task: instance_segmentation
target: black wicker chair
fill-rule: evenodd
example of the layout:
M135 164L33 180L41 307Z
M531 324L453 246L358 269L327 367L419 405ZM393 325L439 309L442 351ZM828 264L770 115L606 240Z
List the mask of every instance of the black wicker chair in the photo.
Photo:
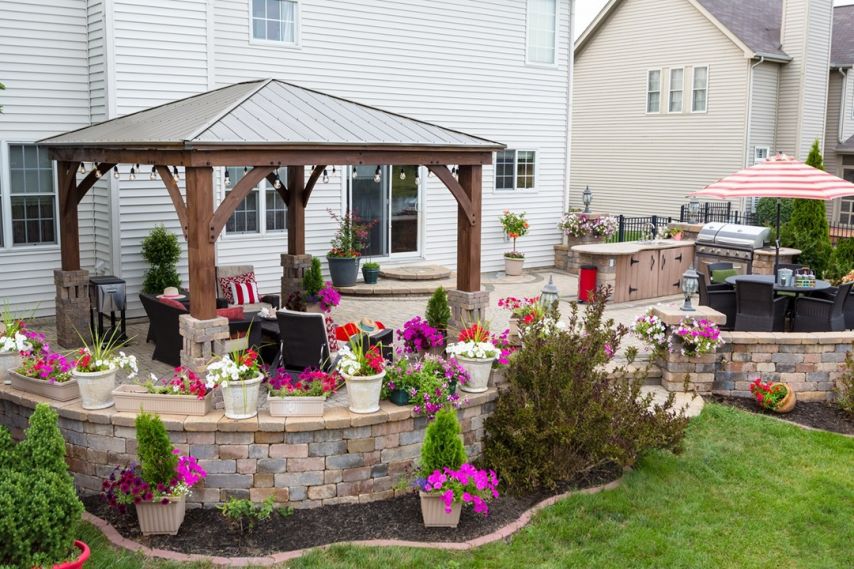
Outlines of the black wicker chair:
M849 297L854 294L854 288L851 289L848 300L844 305L843 311L845 315L845 330L854 330L854 299ZM820 291L815 292L812 296L814 298L820 298L828 300L834 300L838 293L838 287L830 287L830 288Z
M334 369L336 362L332 361L329 346L324 314L316 313L297 312L281 308L277 313L280 335L280 352L277 358L276 366L284 368L290 374L295 375L307 368L318 368L327 371Z
M162 303L153 295L140 293L139 297L149 319L149 340L153 341L155 345L152 359L177 367L180 363L180 353L184 343L179 331L179 318L182 313L186 315L187 311Z
M804 332L841 331L846 329L846 319L845 306L851 303L850 298L852 283L848 283L840 286L832 299L809 297L798 297L794 303L794 332Z
M708 285L706 277L703 273L699 273L699 304L702 306L707 306L726 315L726 323L719 327L724 330L735 330L736 314L736 294L734 289L729 284Z
M775 297L773 283L744 281L740 280L736 284L736 305L735 330L740 331L784 331L785 321L785 315L789 299L785 297Z

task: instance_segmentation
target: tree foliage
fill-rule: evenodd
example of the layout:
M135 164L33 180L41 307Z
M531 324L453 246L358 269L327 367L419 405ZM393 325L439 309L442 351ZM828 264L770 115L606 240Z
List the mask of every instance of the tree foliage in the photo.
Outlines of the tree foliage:
M427 427L421 451L420 469L423 475L427 476L436 470L440 470L446 467L457 470L467 459L461 436L461 428L455 410L445 407L436 414L435 418Z
M447 330L451 315L447 294L444 288L440 286L434 292L431 296L428 302L425 316L430 326L440 330Z
M311 261L311 265L304 273L302 282L304 291L308 296L313 297L317 295L324 285L321 263L319 257L312 257Z
M143 286L143 292L150 294L161 293L166 287L180 287L181 279L176 267L181 255L181 249L176 235L170 232L162 225L156 225L142 243L142 256L148 262L150 266L145 275Z
M168 485L176 475L177 457L173 452L173 448L167 432L159 416L143 413L136 418L136 432L138 444L138 455L142 472L142 478L148 483L153 486L160 484Z

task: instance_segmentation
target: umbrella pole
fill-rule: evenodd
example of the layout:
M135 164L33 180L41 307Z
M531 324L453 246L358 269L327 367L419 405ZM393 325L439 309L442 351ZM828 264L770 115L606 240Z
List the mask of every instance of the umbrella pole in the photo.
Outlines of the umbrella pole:
M781 202L780 198L777 198L776 203L776 228L775 243L776 247L775 254L774 270L775 278L776 280L776 275L777 267L779 263L780 245L781 244L780 239L781 213Z

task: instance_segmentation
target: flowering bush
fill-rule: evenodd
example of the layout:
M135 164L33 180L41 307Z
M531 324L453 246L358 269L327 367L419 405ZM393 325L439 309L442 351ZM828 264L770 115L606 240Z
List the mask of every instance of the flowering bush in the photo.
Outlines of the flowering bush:
M611 216L605 216L593 217L588 214L573 211L564 214L558 226L567 236L578 238L590 235L597 237L609 237L618 231L618 222L616 218Z
M141 466L135 463L125 467L117 466L109 476L107 480L103 480L101 495L107 501L108 505L121 513L125 513L128 505L146 502L159 502L163 504L169 504L171 498L187 495L194 486L207 476L206 472L198 463L197 459L192 456L181 455L179 450L173 449L172 453L178 457L174 478L168 483L159 483L151 484L143 479Z
M788 395L788 388L782 384L774 384L770 382L763 382L758 376L750 385L750 391L754 396L760 407L771 410L776 409L783 400Z
M495 345L491 342L490 332L478 323L462 330L458 337L458 342L448 345L446 350L449 355L473 359L487 359L496 358L499 352Z
M666 326L662 320L653 314L651 307L644 313L636 317L632 329L632 333L645 344L651 348L653 352L661 354L668 350L669 346L667 330Z
M259 355L253 348L243 351L236 351L216 359L207 366L206 385L209 390L218 386L227 387L230 382L241 382L256 379L261 372Z
M446 467L441 470L436 470L427 477L420 486L423 491L429 493L441 493L445 506L445 511L448 515L452 510L452 504L461 502L472 506L475 513L481 513L487 516L489 511L488 502L499 497L498 488L498 479L494 471L479 470L469 463L463 463L458 470Z
M334 392L339 383L339 377L337 373L327 373L317 369L308 368L299 373L296 379L283 368L278 368L275 373L269 377L270 395L278 397L290 397L305 396L316 397L320 396L327 397Z
M712 353L724 343L720 335L720 330L716 324L705 319L698 320L690 317L682 320L674 331L674 338L678 339L681 345L680 350L682 355L692 357ZM671 340L671 353L676 349Z
M443 335L435 328L429 325L428 322L419 316L416 316L403 324L403 328L396 331L398 339L403 341L403 346L406 353L418 353L443 346L445 341Z
M363 344L360 335L359 339L351 339L350 346L342 346L339 350L339 358L338 369L343 373L352 377L359 376L370 376L379 374L383 372L385 368L385 361L381 352L380 346L376 345L368 347Z
M537 296L536 297L524 298L508 297L499 299L497 307L510 311L513 318L518 319L520 325L531 324L541 319L545 314L545 309L539 301L541 297Z
M360 257L362 250L368 245L370 234L370 229L375 222L365 222L348 211L343 215L338 214L329 208L328 213L338 226L331 242L327 257L345 258Z
M153 372L150 376L150 380L143 384L148 393L154 394L173 395L196 395L199 400L204 399L210 389L202 379L195 373L191 369L183 367L176 367L171 378L158 378Z
M321 310L325 313L329 312L340 304L341 297L338 291L333 286L331 282L326 281L323 287L318 291L317 295Z
M513 242L513 251L505 253L505 256L511 258L524 258L524 254L516 251L516 239L527 234L529 227L529 223L525 219L526 213L517 214L505 209L499 220L505 233Z
M43 351L33 351L25 356L16 372L24 376L35 379L43 380L49 383L63 383L69 381L71 378L72 363L64 356L60 354Z

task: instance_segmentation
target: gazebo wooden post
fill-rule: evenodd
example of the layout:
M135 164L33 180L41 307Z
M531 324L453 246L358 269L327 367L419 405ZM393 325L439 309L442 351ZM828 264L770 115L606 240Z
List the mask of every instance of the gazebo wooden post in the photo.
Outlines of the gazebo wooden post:
M281 301L284 305L289 294L302 289L302 279L306 270L311 264L311 256L305 253L305 209L307 200L304 199L305 185L305 166L299 165L297 166L289 166L287 172L287 217L288 249L287 253L281 255L281 264L283 268L283 275L281 281Z

